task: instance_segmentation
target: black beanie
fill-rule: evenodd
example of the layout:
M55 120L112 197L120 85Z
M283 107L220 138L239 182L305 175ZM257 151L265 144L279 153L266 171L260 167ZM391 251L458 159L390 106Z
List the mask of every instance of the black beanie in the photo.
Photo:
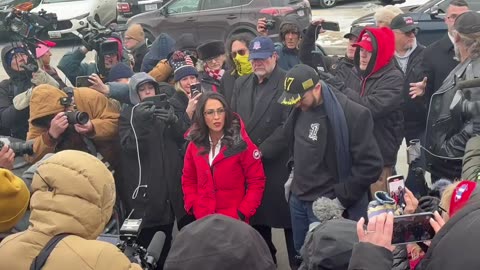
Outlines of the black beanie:
M196 50L197 50L198 58L202 60L202 61L219 56L225 54L225 45L223 41L215 40L216 41L211 41L198 46Z
M107 82L113 82L119 79L125 78L129 78L133 76L135 74L134 73L131 68L124 63L121 62L113 66L110 71L107 78Z

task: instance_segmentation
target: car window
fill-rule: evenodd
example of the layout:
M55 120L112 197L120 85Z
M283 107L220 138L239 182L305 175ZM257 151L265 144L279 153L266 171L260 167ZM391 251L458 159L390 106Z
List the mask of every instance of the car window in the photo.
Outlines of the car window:
M204 3L203 8L204 10L220 8L232 7L234 5L233 2L242 2L239 0L235 1L231 0L221 0L223 1L215 0L205 0ZM241 4L236 4L239 5Z
M199 4L200 0L177 0L179 1L172 2L166 9L168 14L174 14L191 12L198 11L199 9Z

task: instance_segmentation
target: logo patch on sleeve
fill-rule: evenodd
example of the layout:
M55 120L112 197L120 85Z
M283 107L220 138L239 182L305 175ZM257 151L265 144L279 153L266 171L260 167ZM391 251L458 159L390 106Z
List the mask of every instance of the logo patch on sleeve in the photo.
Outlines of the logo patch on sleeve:
M261 152L257 149L253 151L253 158L258 160L259 159L261 158Z

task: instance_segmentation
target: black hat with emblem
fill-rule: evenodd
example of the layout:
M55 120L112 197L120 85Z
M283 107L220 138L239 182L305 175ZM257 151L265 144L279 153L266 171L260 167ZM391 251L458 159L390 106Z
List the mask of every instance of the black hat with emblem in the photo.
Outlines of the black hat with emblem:
M287 72L284 83L284 92L278 101L280 104L290 106L294 105L300 101L304 94L308 91L312 89L316 86L320 79L318 73L311 67L307 65L303 64L296 65Z

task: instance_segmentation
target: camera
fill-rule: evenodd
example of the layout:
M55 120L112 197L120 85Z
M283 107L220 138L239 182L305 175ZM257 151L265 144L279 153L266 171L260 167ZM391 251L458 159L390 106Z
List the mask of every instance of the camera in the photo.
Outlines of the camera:
M77 124L83 125L86 124L89 120L89 116L87 113L78 111L79 110L75 110L73 111L69 111L65 112L65 114L67 117L68 123L72 125Z
M14 142L16 143L11 142L11 143L7 145L13 150L16 156L31 155L35 154L34 153L33 148L33 141L28 141L23 143L21 142ZM6 143L4 141L0 140L0 149L3 148Z
M273 30L275 26L275 20L271 19L267 19L266 21L265 19L265 28L268 30Z
M480 87L480 79L473 79L459 82L456 86L456 91L449 108L453 118L455 122L459 126L475 117L480 116L480 101L471 101L471 91L465 90L466 89L476 87Z
M50 26L54 26L57 22L57 17L55 13L48 13L43 9L37 13L31 13L30 11L33 7L33 3L27 2L22 4L15 6L12 10L5 18L5 23L9 30L17 34L23 39L34 39L42 30L46 29Z

